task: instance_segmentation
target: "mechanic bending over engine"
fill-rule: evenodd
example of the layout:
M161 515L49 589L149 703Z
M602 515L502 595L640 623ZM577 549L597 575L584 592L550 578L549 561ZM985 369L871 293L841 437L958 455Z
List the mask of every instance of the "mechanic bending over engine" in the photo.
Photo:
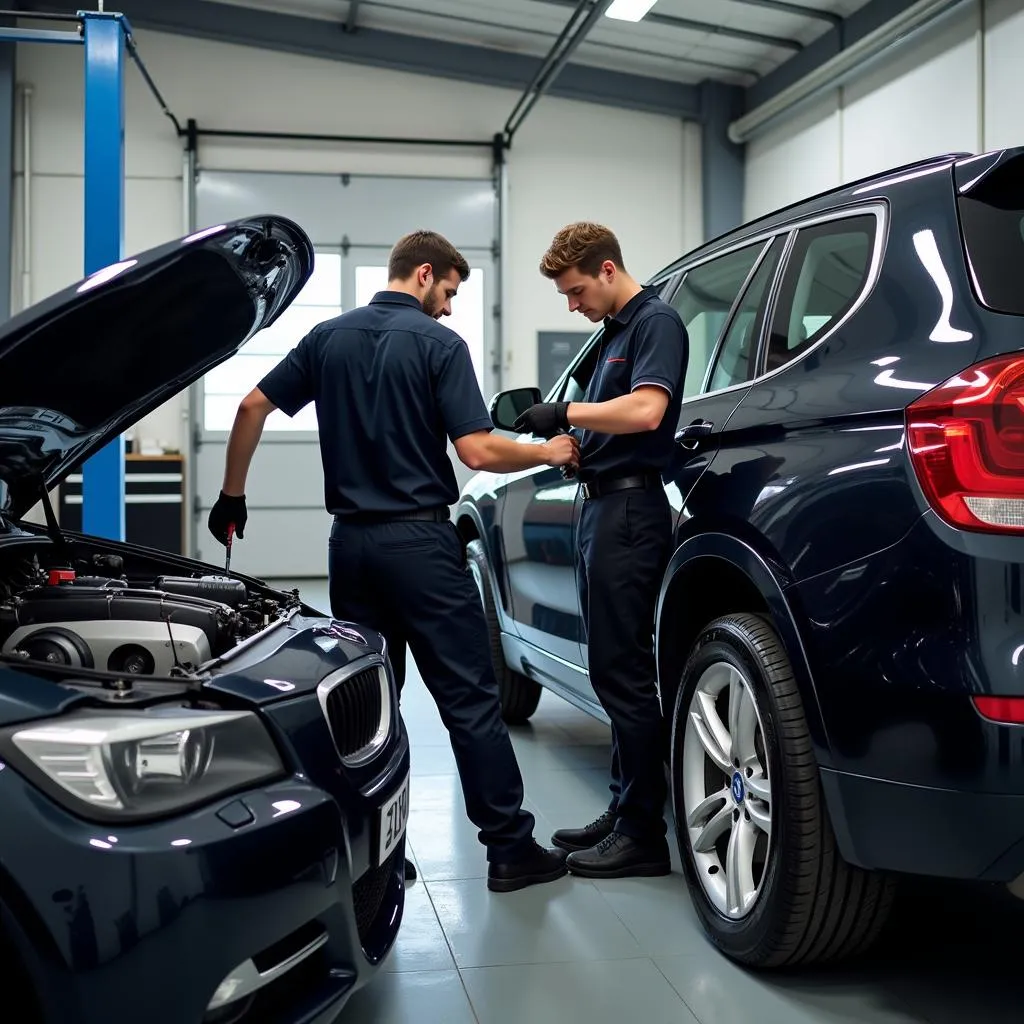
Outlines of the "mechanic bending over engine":
M574 223L560 230L542 259L540 270L568 300L569 309L605 326L597 363L582 402L540 403L529 408L515 423L516 430L547 436L569 429L580 438L580 479L583 501L578 531L578 588L587 638L590 682L612 724L611 799L608 810L586 827L556 831L551 841L570 852L566 863L573 874L591 877L668 874L670 862L663 809L667 793L663 770L663 730L652 638L658 593L670 552L672 522L661 474L669 467L688 358L688 336L678 313L652 290L643 288L625 271L619 242L608 228L592 223Z
M329 544L328 564L332 616L371 627L384 635L400 689L404 681L407 643L449 733L469 815L487 849L489 889L505 892L565 876L565 852L542 848L533 837L535 818L521 807L524 794L521 774L501 713L482 606L466 565L462 541L448 513L459 492L445 441L450 438L461 461L473 471L513 472L542 465L576 469L578 442L565 435L540 445L523 445L494 433L465 341L437 320L451 313L451 303L470 270L465 258L440 234L419 230L400 239L389 256L389 285L368 303L313 328L240 404L229 439L223 489L209 516L210 532L225 545L231 522L242 539L246 518L245 487L248 470L267 417L277 408L292 417L310 402L315 402L325 480L325 505L334 518ZM407 859L406 878L416 877Z

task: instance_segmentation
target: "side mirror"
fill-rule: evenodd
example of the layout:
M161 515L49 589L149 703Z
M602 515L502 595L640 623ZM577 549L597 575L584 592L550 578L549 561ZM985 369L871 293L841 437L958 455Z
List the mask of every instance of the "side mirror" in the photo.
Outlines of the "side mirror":
M537 388L519 388L498 393L492 398L489 409L491 419L496 428L507 431L515 431L514 423L520 415L532 406L542 401L541 391Z

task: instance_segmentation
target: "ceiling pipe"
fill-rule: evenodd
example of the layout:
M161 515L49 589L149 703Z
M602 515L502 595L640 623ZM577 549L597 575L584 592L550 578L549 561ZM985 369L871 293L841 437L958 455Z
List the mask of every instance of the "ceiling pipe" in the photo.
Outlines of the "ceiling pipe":
M837 87L856 75L862 74L877 60L898 44L905 43L938 20L965 4L969 0L920 0L892 19L854 43L778 94L729 124L727 137L736 144L744 144L793 112L795 108L815 98L826 89Z
M590 31L611 4L613 0L580 0L564 29L551 48L515 106L506 123L503 133L506 147L511 146L513 137L537 102L545 93Z

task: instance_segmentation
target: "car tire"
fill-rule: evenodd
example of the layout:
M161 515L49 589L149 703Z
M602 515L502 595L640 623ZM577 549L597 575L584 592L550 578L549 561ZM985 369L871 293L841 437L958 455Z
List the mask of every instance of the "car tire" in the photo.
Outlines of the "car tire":
M851 866L842 859L827 815L809 730L789 659L772 625L763 616L743 613L723 616L704 628L687 661L673 709L671 732L671 796L680 856L691 897L707 936L727 956L749 967L770 968L839 961L865 951L879 935L888 917L896 888L892 878Z
M501 642L500 625L494 600L494 592L491 572L484 547L480 540L474 539L467 544L467 565L479 592L485 616L492 662L499 688L502 717L507 724L525 724L536 710L542 693L542 687L535 681L511 669L506 662Z

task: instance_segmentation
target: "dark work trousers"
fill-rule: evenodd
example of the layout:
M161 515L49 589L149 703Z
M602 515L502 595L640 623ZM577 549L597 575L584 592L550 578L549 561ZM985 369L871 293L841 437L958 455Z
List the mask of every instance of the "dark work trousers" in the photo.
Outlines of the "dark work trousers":
M530 852L535 820L522 806L525 787L505 724L501 719L498 686L491 663L485 619L477 590L465 567L463 544L453 523L413 522L354 524L335 519L329 542L329 583L332 616L371 627L384 636L400 688L404 681L407 643L449 734L460 777L468 816L476 824L489 861L512 861Z
M639 840L665 836L664 805L667 793L662 761L663 731L661 709L657 693L653 635L657 599L669 555L671 536L671 509L662 488L622 490L584 501L578 529L579 564L578 585L589 650L588 663L591 684L612 724L611 800L609 809L617 814L616 831Z

